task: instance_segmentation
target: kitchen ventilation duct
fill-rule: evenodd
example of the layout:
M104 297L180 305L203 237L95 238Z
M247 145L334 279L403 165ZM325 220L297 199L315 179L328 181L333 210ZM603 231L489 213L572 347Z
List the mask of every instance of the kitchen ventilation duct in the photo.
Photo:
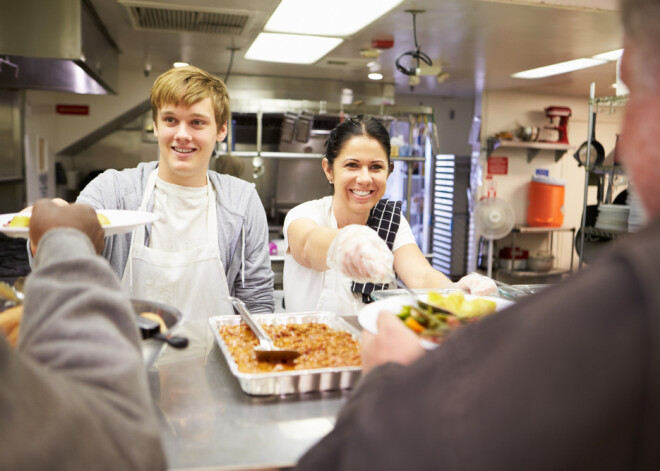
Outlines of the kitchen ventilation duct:
M250 19L249 15L241 12L213 9L205 9L193 8L189 5L185 7L174 4L158 4L126 0L119 0L127 9L133 25L136 30L143 30L173 32L188 32L240 36L244 31Z
M0 55L4 60L0 65L0 88L36 89L87 94L99 94L116 93L118 78L118 48L105 29L89 0L22 0L18 1L4 1L0 18Z

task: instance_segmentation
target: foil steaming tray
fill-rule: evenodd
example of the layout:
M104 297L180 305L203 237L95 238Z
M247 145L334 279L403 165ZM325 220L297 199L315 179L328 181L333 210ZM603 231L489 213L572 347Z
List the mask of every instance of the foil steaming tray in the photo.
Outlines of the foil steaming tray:
M208 323L233 375L235 376L244 392L250 395L282 395L325 391L350 388L359 380L361 373L361 367L356 366L283 371L268 373L244 373L239 371L236 363L218 330L219 326L239 325L242 321L239 315L223 315L209 318ZM360 332L340 317L328 312L302 312L300 313L272 314L252 314L256 321L266 325L277 325L319 323L325 324L333 329L349 332L355 340L360 340Z

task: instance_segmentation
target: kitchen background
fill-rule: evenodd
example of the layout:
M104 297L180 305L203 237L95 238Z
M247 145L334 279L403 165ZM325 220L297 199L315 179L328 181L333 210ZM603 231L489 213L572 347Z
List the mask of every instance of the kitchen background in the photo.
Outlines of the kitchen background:
M489 188L513 207L517 226L526 226L527 192L532 175L538 170L565 181L565 228L581 228L586 172L572 156L588 135L589 87L594 81L597 98L616 94L616 60L608 60L595 67L534 80L511 78L513 73L559 62L597 55L622 47L615 1L579 0L446 0L402 1L366 27L344 38L344 42L309 66L247 60L243 55L276 9L280 1L230 1L26 0L22 2L0 1L0 125L0 212L13 212L43 196L73 199L86 180L102 169L128 167L156 158L157 148L151 130L148 94L154 78L181 59L225 77L232 99L232 142L218 148L211 167L223 170L230 161L241 178L255 182L273 229L273 240L289 206L329 192L319 165L325 135L344 114L367 112L385 117L394 137L401 136L396 172L389 182L391 196L404 199L420 245L435 265L455 278L477 266L483 245L468 212L468 187L477 200L488 192L481 177L486 176L488 156L507 157L505 174L501 168L488 181ZM489 153L488 139L503 131L515 135L520 126L538 126L549 140L556 140L544 110L550 106L569 107L567 151L541 150L530 159L529 149L503 146ZM517 234L516 244L532 253L549 249L555 257L553 273L506 273L518 283L555 281L580 263L574 248L575 232ZM623 113L623 107L599 106L595 133L605 149L605 164L613 164L613 152ZM416 43L434 61L409 75L396 70L396 58L415 49ZM239 21L205 33L185 19L206 14L215 22ZM628 186L624 174L614 177L614 196ZM496 252L512 243L512 234L495 242ZM598 200L596 185L587 187L589 205ZM140 12L153 14L156 21L140 23ZM371 71L384 76L376 82L366 78ZM293 122L299 135L289 134Z

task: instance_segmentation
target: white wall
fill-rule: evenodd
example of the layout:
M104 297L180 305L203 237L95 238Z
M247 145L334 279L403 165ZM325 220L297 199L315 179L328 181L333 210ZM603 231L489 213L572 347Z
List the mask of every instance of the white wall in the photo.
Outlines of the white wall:
M584 98L538 95L507 91L485 92L483 99L483 114L482 141L485 147L486 138L502 131L515 131L518 125L535 126L549 125L549 119L545 117L544 108L551 106L567 106L573 111L568 124L568 138L571 149L556 163L554 159L554 151L543 150L528 164L525 149L505 148L498 149L491 155L508 156L508 175L495 175L494 179L497 185L497 195L511 203L514 209L517 225L526 225L527 198L528 184L536 168L548 168L550 176L566 180L564 226L580 228L582 215L585 176L584 167L579 167L572 155L587 138L588 118L588 89ZM596 138L604 147L607 156L612 150L616 141L616 135L620 130L623 113L622 108L613 108L599 109L596 126ZM571 244L569 233L555 235L555 253L560 267L569 267ZM530 249L530 256L534 251L544 249L548 239L544 236L533 236L517 237L516 245ZM588 204L595 204L595 187L590 187ZM613 193L613 197L625 188L625 179L621 178L621 184ZM510 243L510 236L495 242L501 247ZM480 160L486 173L486 153L482 152ZM573 265L577 267L577 255Z

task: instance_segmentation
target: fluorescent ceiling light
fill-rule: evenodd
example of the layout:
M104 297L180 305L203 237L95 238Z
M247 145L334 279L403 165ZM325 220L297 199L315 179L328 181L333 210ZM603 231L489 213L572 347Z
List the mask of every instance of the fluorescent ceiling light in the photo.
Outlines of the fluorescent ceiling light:
M592 56L592 58L597 59L609 61L615 61L619 59L622 55L623 53L623 49L619 49L615 50L599 54Z
M525 79L536 79L561 74L574 71L599 65L605 64L608 61L590 58L582 58L569 61L520 72L513 74L511 77Z
M374 80L381 80L383 77L384 76L380 73L369 73L368 76L369 79Z
M282 0L280 4L264 27L264 31L342 37L351 35L362 29L403 2L402 0Z
M339 38L335 38L286 34L260 33L245 54L245 59L271 62L305 64L310 64L315 62L342 43L343 39Z
M172 66L176 68L189 66L189 63L185 62L174 62Z

